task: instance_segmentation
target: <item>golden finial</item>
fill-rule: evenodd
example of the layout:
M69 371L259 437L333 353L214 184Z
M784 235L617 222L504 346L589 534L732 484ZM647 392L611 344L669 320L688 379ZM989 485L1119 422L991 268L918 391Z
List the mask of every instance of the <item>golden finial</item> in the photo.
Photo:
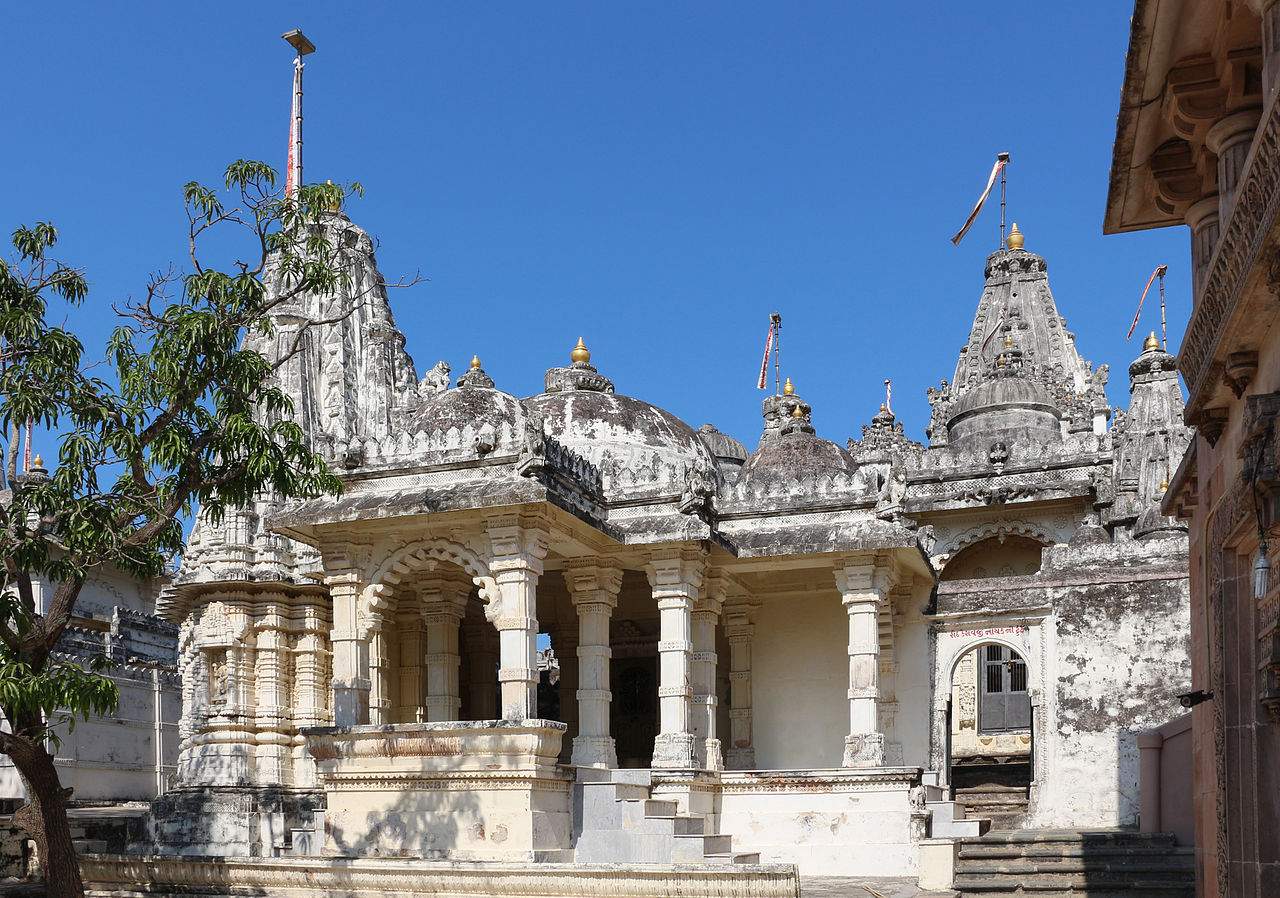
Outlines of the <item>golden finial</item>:
M791 416L795 419L802 419L804 415L803 411L800 405L797 404L794 408Z
M481 361L478 355L474 355L470 363L470 367L473 371L481 368Z
M790 378L788 377L785 382L783 389L783 394L787 396L795 395L795 388Z
M1143 346L1143 352L1161 349L1160 343L1153 330L1145 340Z
M1014 346L1014 340L1011 333L1006 333L1003 343L1005 349L1012 349Z
M1158 486L1158 491L1160 495L1164 495L1168 491L1169 487L1169 482L1166 476Z
M42 456L38 453L33 456L32 464L33 468L43 468L43 463Z
M571 361L575 364L586 364L590 362L591 354L586 346L582 337L580 336L575 347L573 349L570 354Z
M1007 247L1011 250L1022 250L1024 247L1025 239L1016 222L1014 222L1007 239Z

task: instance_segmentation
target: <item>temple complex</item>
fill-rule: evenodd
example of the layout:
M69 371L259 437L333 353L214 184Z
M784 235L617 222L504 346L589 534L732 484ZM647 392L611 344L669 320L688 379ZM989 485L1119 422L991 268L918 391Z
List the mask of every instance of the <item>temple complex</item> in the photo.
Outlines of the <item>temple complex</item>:
M274 334L249 339L274 361L305 327L303 349L279 369L298 421L346 484L342 495L286 504L267 496L216 521L202 516L158 611L178 627L182 709L177 774L153 807L153 854L281 859L276 871L330 869L336 858L420 859L497 865L650 864L769 870L781 862L808 874L937 876L953 869L957 840L1001 829L1132 827L1138 814L1137 732L1169 721L1188 686L1188 579L1186 529L1158 504L1189 440L1173 358L1152 334L1128 368L1128 408L1111 409L1104 392L1109 368L1085 361L1050 290L1046 262L1017 230L987 259L974 319L951 374L927 395L932 414L925 441L912 440L887 401L847 443L818 435L850 429L805 402L801 370L765 401L753 448L710 424L693 426L615 383L583 339L549 348L543 391L523 399L501 389L474 356L457 377L443 360L420 376L395 324L368 234L337 210L324 228L351 268L350 289L276 309ZM144 875L169 881L206 874L157 859Z

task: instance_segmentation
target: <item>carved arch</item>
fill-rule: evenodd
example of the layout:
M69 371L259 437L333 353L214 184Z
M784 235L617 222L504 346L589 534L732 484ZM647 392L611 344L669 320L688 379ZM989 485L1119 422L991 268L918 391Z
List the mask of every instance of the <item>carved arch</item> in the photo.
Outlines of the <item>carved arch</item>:
M366 620L387 610L391 593L404 577L411 572L434 569L438 561L446 561L457 565L471 576L472 583L478 587L481 602L490 607L496 607L500 602L500 593L486 561L462 544L444 539L430 539L412 542L393 551L374 569L361 596L359 611Z
M1046 527L1029 521L1015 520L996 520L981 524L959 534L948 541L948 551L934 556L935 560L944 564L957 554L972 545L991 538L1002 539L1009 536L1020 536L1036 540L1046 546L1052 545L1058 541Z

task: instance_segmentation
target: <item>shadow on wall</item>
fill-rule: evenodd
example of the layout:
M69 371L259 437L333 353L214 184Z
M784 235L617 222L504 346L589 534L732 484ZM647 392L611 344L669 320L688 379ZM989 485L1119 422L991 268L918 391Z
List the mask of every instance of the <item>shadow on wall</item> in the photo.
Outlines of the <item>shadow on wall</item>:
M399 791L393 804L367 812L363 821L358 822L327 817L325 845L331 844L344 857L400 857L438 860L447 859L450 852L458 849L482 851L487 844L497 851L507 839L506 827L499 825L488 832L476 798L467 788L444 791ZM423 807L426 802L435 803L434 807Z

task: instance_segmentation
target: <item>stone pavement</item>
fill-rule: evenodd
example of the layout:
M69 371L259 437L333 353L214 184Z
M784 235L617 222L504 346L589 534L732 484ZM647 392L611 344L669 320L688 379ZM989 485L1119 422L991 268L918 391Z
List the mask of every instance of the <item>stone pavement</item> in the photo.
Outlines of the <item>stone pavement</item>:
M953 898L959 894L953 891L922 891L914 879L903 878L801 877L801 898Z

